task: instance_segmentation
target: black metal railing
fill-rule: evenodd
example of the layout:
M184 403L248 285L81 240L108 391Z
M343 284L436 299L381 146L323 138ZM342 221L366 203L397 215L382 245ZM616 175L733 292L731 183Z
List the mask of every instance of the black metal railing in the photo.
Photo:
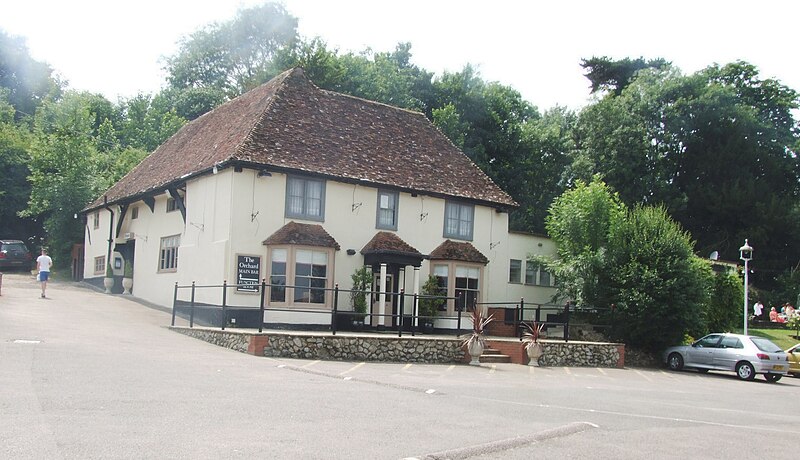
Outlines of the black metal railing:
M421 331L421 325L429 321L449 321L455 328L438 329L439 332L454 332L457 336L470 327L469 320L471 310L478 307L504 309L504 316L495 320L513 324L515 335L521 339L525 325L533 322L544 324L547 329L563 327L563 339L569 342L572 317L577 313L592 323L576 323L597 328L609 328L613 321L613 308L606 309L590 308L569 303L562 305L525 302L524 298L513 302L480 302L466 308L456 308L452 315L437 314L432 316L419 315L419 301L426 299L452 301L456 306L460 297L453 297L406 293L402 288L399 292L339 289L338 284L331 288L269 284L265 279L256 285L259 296L258 306L229 305L227 292L231 288L256 292L253 284L230 284L225 281L219 285L199 285L193 281L189 286L175 283L171 323L174 327L179 310L188 314L189 327L194 327L196 312L200 310L220 313L219 319L215 314L205 314L212 317L207 323L216 323L218 319L222 330L236 318L229 318L229 313L234 310L238 316L249 315L257 324L258 331L262 333L271 313L287 312L330 316L314 323L317 327L327 324L326 328L334 335L342 328L342 323L355 324L361 321L365 330L378 329L382 326L391 330L396 328L398 337L402 337L405 330L413 335ZM273 288L280 288L287 296L290 290L315 291L324 293L324 307L330 299L330 308L308 308L267 306ZM375 299L384 294L387 305L396 305L390 312L356 312L349 308L350 302L345 301L348 308L342 310L341 295L353 293ZM196 301L198 291L221 290L218 298L221 303L201 303ZM310 327L303 323L290 323L296 326ZM370 326L363 320L368 317Z

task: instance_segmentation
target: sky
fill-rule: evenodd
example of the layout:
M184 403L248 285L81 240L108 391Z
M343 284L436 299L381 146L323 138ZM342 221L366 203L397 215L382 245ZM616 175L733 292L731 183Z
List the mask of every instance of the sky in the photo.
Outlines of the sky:
M391 51L398 42L411 42L412 63L437 74L459 71L468 63L477 67L483 79L514 87L528 101L543 110L557 105L578 109L591 101L588 84L580 60L594 56L667 59L687 74L713 64L744 60L757 66L763 78L774 78L800 92L800 65L797 22L800 17L799 0L673 0L668 2L615 0L602 1L418 0L387 1L373 0L284 0L287 10L299 20L299 35L308 38L319 36L339 51ZM25 38L33 59L46 62L74 89L101 93L112 101L158 90L164 86L164 58L177 52L179 40L209 23L230 21L239 8L262 4L265 0L48 0L10 0L0 8L0 29Z

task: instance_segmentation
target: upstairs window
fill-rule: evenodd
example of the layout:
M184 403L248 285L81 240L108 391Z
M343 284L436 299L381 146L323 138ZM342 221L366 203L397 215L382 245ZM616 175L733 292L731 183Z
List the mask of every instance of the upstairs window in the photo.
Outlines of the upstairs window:
M138 219L139 212L139 208L138 206L134 206L131 210L131 220Z
M397 230L397 221L398 193L386 191L378 191L377 216L376 229Z
M525 284L530 285L537 285L538 265L527 260L526 264L525 279Z
M522 260L512 259L510 260L509 275L509 283L514 283L518 284L521 283L521 274Z
M446 201L444 227L444 237L471 241L473 238L474 211L474 206Z
M306 220L324 221L325 187L325 182L321 180L295 177L290 176L287 180L285 215L291 218L298 218Z
M174 198L170 197L167 199L166 206L166 211L167 213L175 211L178 209L176 200Z
M98 211L93 214L93 229L99 229L99 220L100 222L99 215L99 211Z

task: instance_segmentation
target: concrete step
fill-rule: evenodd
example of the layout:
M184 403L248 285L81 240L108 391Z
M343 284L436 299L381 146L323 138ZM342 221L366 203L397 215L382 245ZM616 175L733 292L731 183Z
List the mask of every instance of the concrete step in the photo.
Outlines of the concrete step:
M503 354L501 354L499 350L491 348L485 348L482 354L479 359L481 363L510 363L511 361L510 356Z

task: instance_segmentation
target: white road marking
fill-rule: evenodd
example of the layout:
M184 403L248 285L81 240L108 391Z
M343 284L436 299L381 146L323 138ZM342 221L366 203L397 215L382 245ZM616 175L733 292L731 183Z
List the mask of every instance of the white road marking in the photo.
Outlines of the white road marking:
M654 381L650 377L643 373L638 370L634 370L634 372L642 377L648 381L650 382Z
M300 366L300 368L305 368L313 366L321 362L320 360L317 360L313 361L303 365L304 366Z
M405 365L402 369L403 371L404 369L404 371L409 369L412 365L413 364L409 363Z
M347 370L340 373L339 374L339 375L343 375L351 372L358 369L359 368L366 364L365 362L362 362L358 364Z

